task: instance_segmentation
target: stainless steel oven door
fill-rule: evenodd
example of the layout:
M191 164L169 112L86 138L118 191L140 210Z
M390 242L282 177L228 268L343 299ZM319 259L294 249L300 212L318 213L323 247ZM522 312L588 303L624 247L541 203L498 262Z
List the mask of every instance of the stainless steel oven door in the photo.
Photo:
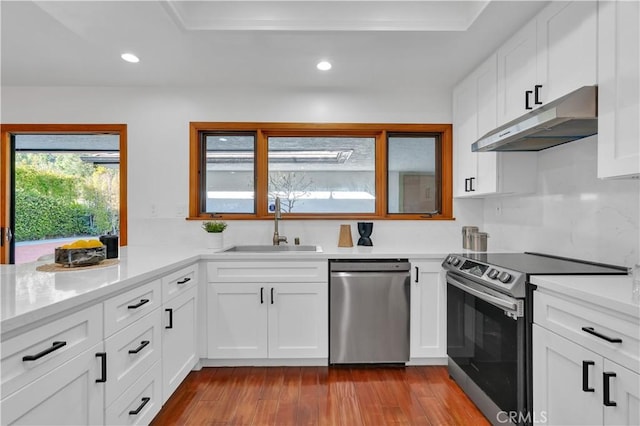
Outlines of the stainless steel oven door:
M447 272L447 347L450 375L455 379L491 422L495 424L509 424L511 418L525 419L528 411L526 405L527 387L525 382L526 378L525 333L526 324L522 299L515 299L451 272Z

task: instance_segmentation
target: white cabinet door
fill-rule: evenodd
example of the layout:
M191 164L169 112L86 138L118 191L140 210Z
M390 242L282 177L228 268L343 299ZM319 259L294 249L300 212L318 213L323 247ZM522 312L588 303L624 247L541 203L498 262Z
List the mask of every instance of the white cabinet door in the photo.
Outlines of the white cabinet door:
M441 261L419 260L411 260L412 269L411 276L410 358L429 358L446 356L446 325L445 282L442 276Z
M528 112L526 108L526 91L533 91L536 83L536 23L534 19L527 24L501 47L497 51L498 68L497 73L498 78L497 119L498 127ZM529 94L529 105L534 108L534 95Z
M253 283L210 283L208 291L208 357L214 359L259 358L266 358L268 353L267 340L267 304L269 295L265 284Z
M326 283L284 283L275 285L269 287L268 302L268 352L269 358L328 358L328 287Z
M494 54L477 69L473 74L476 85L477 99L476 110L477 108L477 136L476 140L488 133L496 128L497 120L497 56ZM473 153L476 164L476 179L471 185L472 192L477 195L486 194L493 194L499 190L497 167L498 156L504 154L492 152L484 152L482 153Z
M95 355L103 350L103 344L99 343L81 354L39 378L23 388L7 397L0 402L1 424L6 425L97 425L104 424L104 384L95 381L102 378L102 360Z
M192 369L198 361L197 350L197 287L194 286L164 304L164 325L162 337L163 396L163 401L166 401Z
M616 406L604 406L604 425L640 425L640 375L617 364L607 359L604 359L604 372L616 374L608 379L610 388L609 397L610 401L615 402Z
M471 151L471 146L477 139L477 100L476 81L473 74L457 86L454 90L453 95L453 133L454 155L454 196L459 197L470 196L470 179L477 178L477 172L476 168L477 154Z
M552 2L537 16L537 70L536 83L543 86L539 89L540 101L544 103L561 97L582 86L597 84L597 1L573 1L571 2Z
M640 3L633 1L600 1L598 15L598 163L598 178L605 178L639 176L640 170L640 97Z
M533 407L536 418L543 424L556 425L599 425L603 423L602 402L602 372L603 358L599 355L535 324L533 324Z

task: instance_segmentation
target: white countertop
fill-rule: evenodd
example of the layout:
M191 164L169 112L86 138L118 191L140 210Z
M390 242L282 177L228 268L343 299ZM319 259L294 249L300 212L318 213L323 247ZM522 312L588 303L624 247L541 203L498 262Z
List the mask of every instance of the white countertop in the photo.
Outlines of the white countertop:
M632 301L632 280L630 276L583 276L567 275L557 276L553 275L545 276L540 275L531 277L531 282L540 288L567 295L574 298L579 299L619 312L632 316L636 318L640 318L640 305Z
M409 252L373 247L335 248L318 252L237 253L224 253L203 249L196 250L178 247L151 247L129 246L120 249L119 264L112 266L87 270L77 269L59 272L41 272L36 270L36 266L54 261L36 262L20 265L0 265L0 327L4 338L10 333L22 327L28 326L66 311L78 309L103 300L134 285L138 285L166 274L171 271L191 264L200 260L239 260L246 259L257 260L266 259L298 260L342 258L413 258L442 260L447 253Z

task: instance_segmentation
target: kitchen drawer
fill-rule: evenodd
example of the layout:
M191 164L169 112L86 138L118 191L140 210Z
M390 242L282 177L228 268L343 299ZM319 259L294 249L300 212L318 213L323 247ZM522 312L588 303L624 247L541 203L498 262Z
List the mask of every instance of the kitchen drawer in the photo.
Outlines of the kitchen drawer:
M161 353L161 310L157 309L130 326L113 335L106 340L105 348L107 355L107 371L106 404L107 408L154 363L160 359ZM137 353L130 353L130 351L137 351Z
M162 404L162 375L161 362L158 361L148 370L115 401L111 406L107 408L105 422L108 425L146 425L150 423L155 416L160 411Z
M207 269L207 276L208 282L222 282L226 283L235 282L257 282L264 283L275 282L279 283L284 282L327 282L328 278L328 270L326 261L221 261L208 262Z
M1 375L1 397L4 398L95 345L103 340L102 304L98 304L89 308L79 311L36 328L2 342ZM37 360L22 360L26 356L39 356Z
M128 326L155 309L161 306L161 285L160 280L156 280L138 287L114 297L104 302L104 321L105 337L109 337L116 332Z
M534 322L576 343L636 372L640 372L640 337L638 333L640 326L638 319L584 301L570 299L565 296L554 293L552 294L539 290L534 292ZM606 337L621 339L621 342L614 343L583 330L583 328L587 328Z
M194 264L190 266L169 274L162 278L162 292L163 302L166 302L181 293L195 286L198 281L198 264Z

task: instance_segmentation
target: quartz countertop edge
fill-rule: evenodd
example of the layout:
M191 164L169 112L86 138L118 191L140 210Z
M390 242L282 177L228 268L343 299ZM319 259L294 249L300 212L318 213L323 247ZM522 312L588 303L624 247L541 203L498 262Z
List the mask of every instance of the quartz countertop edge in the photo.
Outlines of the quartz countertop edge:
M343 259L350 258L370 259L383 258L401 258L435 260L441 261L448 254L443 252L411 251L380 248L337 248L315 252L239 253L227 253L176 247L165 247L129 246L120 249L119 264L103 268L54 272L44 272L36 271L37 266L48 262L36 262L20 265L0 266L1 315L0 328L3 341L24 331L67 314L80 310L163 276L168 273L200 261L231 260L235 261L274 260L279 259L283 261Z
M531 277L531 283L537 285L539 290L546 290L564 295L625 314L640 320L640 305L633 302L631 293L632 287L632 280L630 276L624 275L617 276L613 275L539 275Z

